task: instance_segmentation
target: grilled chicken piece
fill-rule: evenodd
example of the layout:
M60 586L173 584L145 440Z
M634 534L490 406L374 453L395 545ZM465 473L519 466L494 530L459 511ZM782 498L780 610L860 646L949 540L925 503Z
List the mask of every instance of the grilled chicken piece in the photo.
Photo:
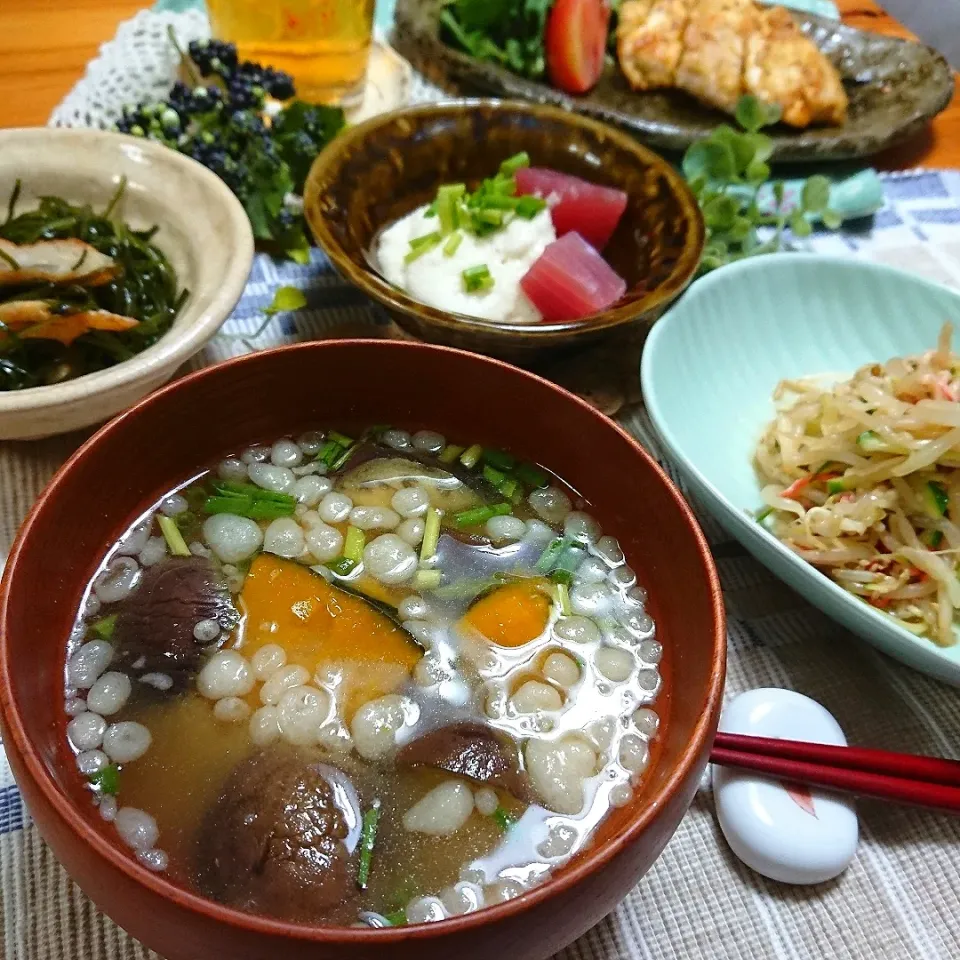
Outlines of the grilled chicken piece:
M842 124L846 118L847 98L837 70L798 27L788 11L779 7L763 8L748 0L624 0L619 12L618 53L621 68L634 89L680 88L707 104L732 113L740 96L748 92L781 108L784 122L802 128L813 123Z
M13 331L20 339L51 339L69 345L80 336L91 330L124 331L136 326L139 322L133 318L120 315L104 310L85 311L61 314L54 313L49 302L44 300L8 301L0 305L0 344L5 339L7 330Z
M625 0L619 9L617 35L618 61L631 86L639 91L674 86L677 68L681 58L683 37L689 14L690 0Z
M748 36L757 29L758 11L752 3L741 0L694 0L683 38L683 53L677 69L675 85L703 102L730 113L734 111L743 89L743 67Z
M101 253L92 246L76 238L59 239L28 244L16 244L0 238L0 287L42 281L58 283L77 283L86 286L97 286L108 282L119 273L119 268L111 257Z
M745 89L765 102L781 106L783 122L801 128L816 123L839 125L845 121L848 103L839 75L834 67L802 32L786 8L775 7L766 12L761 19L760 30L748 37L744 75Z

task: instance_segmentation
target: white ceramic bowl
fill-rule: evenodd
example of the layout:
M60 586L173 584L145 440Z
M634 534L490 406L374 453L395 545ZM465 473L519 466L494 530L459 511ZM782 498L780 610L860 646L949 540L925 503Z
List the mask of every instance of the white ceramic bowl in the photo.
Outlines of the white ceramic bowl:
M18 211L28 210L41 195L55 195L75 203L86 202L104 208L124 176L128 184L119 211L124 221L137 229L159 226L154 241L175 268L179 283L191 293L170 330L155 344L132 358L107 369L55 385L0 392L0 439L37 438L81 428L107 420L166 381L216 333L241 296L253 259L253 236L243 207L222 181L199 164L163 146L137 138L95 130L34 128L0 130L0 205L4 208L18 178L23 182Z
M955 323L954 350L960 343L960 293L897 270L860 261L798 253L759 257L722 268L697 282L654 328L645 345L640 374L647 408L665 446L693 493L754 556L818 607L891 657L956 686L960 686L960 630L954 629L958 642L946 648L912 634L887 616L858 599L788 549L752 518L760 503L760 487L752 465L755 446L774 411L772 393L779 380L819 374L846 376L867 363L931 350L945 320Z

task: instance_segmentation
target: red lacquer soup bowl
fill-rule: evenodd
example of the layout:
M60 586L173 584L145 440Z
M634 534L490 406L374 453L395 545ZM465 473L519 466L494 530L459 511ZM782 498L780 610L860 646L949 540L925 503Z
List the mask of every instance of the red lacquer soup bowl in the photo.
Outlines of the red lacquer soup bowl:
M581 400L538 377L488 358L434 346L377 341L337 341L293 346L241 358L194 374L154 394L102 429L57 474L27 519L8 561L0 597L0 705L5 748L31 814L45 839L82 889L120 925L169 960L339 958L464 960L508 956L513 960L539 960L564 947L612 910L652 864L674 832L697 789L716 727L724 675L725 633L720 587L705 539L680 494L634 440ZM510 449L555 471L581 493L604 528L617 536L648 594L664 650L665 695L658 703L664 718L654 762L630 804L609 814L589 847L545 883L511 901L440 923L382 930L297 925L250 915L213 903L140 866L92 806L66 744L62 688L66 641L84 589L107 548L142 510L205 463L257 441L337 423L389 423L407 428L424 427Z

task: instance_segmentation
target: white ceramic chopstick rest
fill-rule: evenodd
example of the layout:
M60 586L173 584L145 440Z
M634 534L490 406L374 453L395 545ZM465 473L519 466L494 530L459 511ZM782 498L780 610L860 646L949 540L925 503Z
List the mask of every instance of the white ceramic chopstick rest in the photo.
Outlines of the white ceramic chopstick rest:
M794 884L813 884L831 879L843 872L855 856L858 840L858 822L852 798L797 784L791 784L750 772L717 765L713 766L713 786L716 810L721 830L734 853L751 868L771 879ZM724 732L846 746L847 741L836 719L819 703L796 692L777 688L762 688L741 694L724 707L718 728Z

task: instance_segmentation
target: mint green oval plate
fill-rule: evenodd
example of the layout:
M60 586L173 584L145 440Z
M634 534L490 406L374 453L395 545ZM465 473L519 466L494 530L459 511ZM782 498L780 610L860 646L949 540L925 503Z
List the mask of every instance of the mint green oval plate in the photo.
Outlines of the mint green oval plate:
M667 451L691 491L748 551L817 607L890 656L955 686L960 686L960 643L944 648L916 636L850 594L794 554L751 518L759 503L759 485L752 467L752 453L764 427L773 415L772 391L780 379L819 374L848 375L863 364L932 349L943 323L951 319L958 328L953 346L960 342L960 294L910 274L865 262L800 253L762 256L725 267L695 282L681 300L652 328L641 361L641 381L647 409Z

